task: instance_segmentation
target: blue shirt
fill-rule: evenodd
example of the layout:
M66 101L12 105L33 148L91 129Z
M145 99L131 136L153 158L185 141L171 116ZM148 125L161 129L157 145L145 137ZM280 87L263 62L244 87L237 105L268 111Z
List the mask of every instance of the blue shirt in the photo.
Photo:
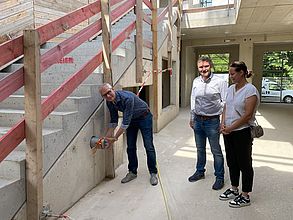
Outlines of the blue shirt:
M107 101L107 106L109 110L111 119L109 125L110 128L114 128L117 127L118 123L118 111L123 112L123 120L121 126L122 129L127 129L132 119L135 119L140 117L145 114L145 112L149 110L147 103L145 102L137 96L132 92L128 91L120 90L119 91L115 91L115 96L116 94L115 100L112 102Z

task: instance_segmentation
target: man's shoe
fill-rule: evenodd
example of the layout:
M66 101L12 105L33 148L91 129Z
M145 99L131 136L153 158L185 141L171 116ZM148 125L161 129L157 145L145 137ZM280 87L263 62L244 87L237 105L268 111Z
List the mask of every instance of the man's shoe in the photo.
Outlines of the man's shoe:
M219 199L223 201L229 200L231 199L235 199L238 195L239 197L239 191L240 190L236 189L235 190L230 188L228 189L223 193L219 196Z
M126 183L133 180L137 177L137 174L135 174L131 172L127 173L127 174L121 181L121 183Z
M156 184L157 186L158 182L157 174L153 173L151 173L150 181L151 185L155 186Z
M195 172L193 175L188 178L188 181L191 182L195 182L201 179L204 179L205 177L204 173L201 173Z
M242 194L241 194L238 196L233 200L229 202L229 206L233 208L239 208L244 206L248 206L251 204L250 201L249 195L246 199Z
M217 190L219 190L223 188L224 184L224 180L222 179L216 179L212 187L212 189Z

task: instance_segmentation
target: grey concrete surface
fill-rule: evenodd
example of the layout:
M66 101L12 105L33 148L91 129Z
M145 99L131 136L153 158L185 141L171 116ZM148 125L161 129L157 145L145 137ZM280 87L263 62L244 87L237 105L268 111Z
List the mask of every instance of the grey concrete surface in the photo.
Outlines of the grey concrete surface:
M276 219L293 220L292 202L293 194L293 137L292 133L293 121L293 105L277 104L262 104L259 109L257 117L258 121L265 129L265 136L254 140L253 153L253 163L255 174L253 191L251 195L251 206L236 209L228 207L228 201L220 201L218 197L229 185L228 170L226 166L225 185L223 190L217 191L210 189L214 181L212 156L208 145L207 154L206 179L190 184L187 179L194 171L196 155L193 132L188 126L189 116L189 109L181 109L180 114L160 132L155 134L154 141L157 151L157 157L162 185L158 185L154 187L149 184L149 177L146 167L145 153L140 140L138 148L139 160L138 178L126 184L119 183L127 171L127 161L116 170L116 178L104 181L73 206L67 213L73 220L117 220L123 219L134 220L138 219L147 220L161 220L221 219L234 219L245 220L249 219L264 220ZM222 148L225 154L222 137L221 139Z

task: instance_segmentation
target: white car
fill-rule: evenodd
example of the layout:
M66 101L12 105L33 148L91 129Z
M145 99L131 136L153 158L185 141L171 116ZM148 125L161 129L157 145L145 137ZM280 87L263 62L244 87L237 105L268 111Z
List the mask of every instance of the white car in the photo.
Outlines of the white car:
M273 81L271 81L267 79L263 79L262 84L262 91L261 93L262 101L275 102L279 102L292 103L293 101L293 90L289 90L284 88L284 86L281 90L281 86L277 83Z

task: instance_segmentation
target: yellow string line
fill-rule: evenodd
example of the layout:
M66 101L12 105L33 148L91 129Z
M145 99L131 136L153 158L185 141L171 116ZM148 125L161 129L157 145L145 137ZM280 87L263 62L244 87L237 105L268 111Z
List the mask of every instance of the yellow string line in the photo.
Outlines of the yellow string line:
M159 178L160 188L163 196L165 208L167 213L168 219L169 220L171 220L172 219L170 210L169 208L167 196L165 190L163 186L163 183L161 178L159 166L158 162L157 162L158 178Z

